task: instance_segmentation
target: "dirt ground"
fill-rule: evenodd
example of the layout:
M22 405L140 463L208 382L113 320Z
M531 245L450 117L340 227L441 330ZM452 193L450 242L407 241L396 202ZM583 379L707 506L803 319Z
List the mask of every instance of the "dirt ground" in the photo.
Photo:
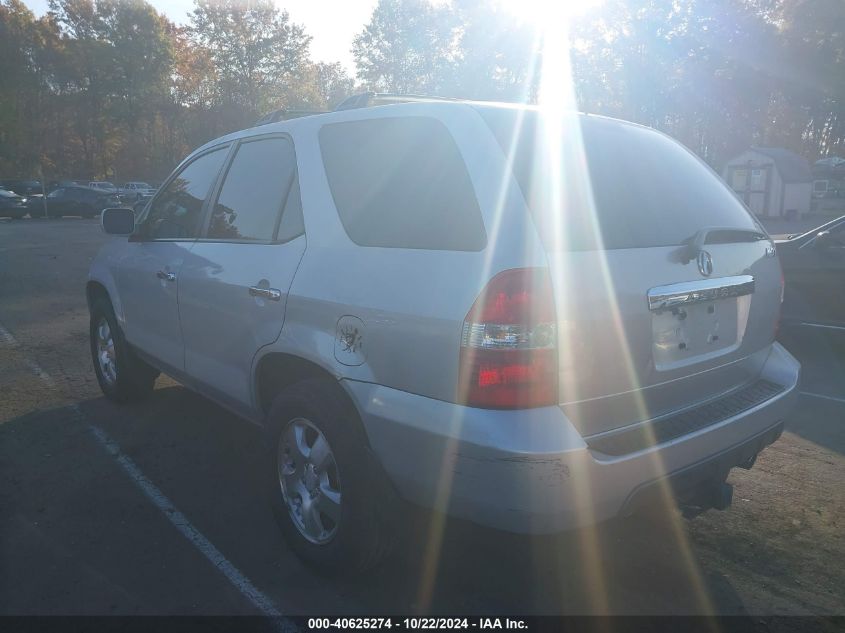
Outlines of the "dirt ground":
M256 607L165 518L92 435L92 426L102 430L228 560L284 613L627 614L845 615L845 340L805 330L786 333L784 343L803 362L803 394L782 438L762 454L751 471L733 470L734 505L725 512L710 511L690 522L672 512L628 519L553 537L528 539L494 532L409 509L407 519L413 533L385 566L361 578L327 579L304 567L284 545L265 502L257 463L262 441L255 428L163 377L150 401L120 408L100 397L88 351L84 283L91 258L106 239L95 221L68 219L0 223L0 614L250 614ZM818 628L820 622L797 619L770 623L771 631ZM842 620L821 623L832 631Z

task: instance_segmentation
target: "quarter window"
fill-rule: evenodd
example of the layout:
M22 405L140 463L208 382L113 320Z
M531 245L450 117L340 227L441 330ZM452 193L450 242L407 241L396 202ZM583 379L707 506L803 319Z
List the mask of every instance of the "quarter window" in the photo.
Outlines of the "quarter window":
M199 157L186 166L170 183L150 207L142 229L145 236L154 239L194 239L198 234L204 203L224 161L227 154L228 146L210 152Z
M256 241L273 241L279 220L279 216L285 203L296 173L295 155L291 142L284 138L266 138L241 144L228 170L218 197L214 205L207 234L209 239Z
M325 125L320 131L319 138L323 160L331 192L342 223L350 239L362 246L465 251L479 251L486 245L486 235L481 214L472 184L461 154L450 133L442 123L430 117L403 117L362 120Z

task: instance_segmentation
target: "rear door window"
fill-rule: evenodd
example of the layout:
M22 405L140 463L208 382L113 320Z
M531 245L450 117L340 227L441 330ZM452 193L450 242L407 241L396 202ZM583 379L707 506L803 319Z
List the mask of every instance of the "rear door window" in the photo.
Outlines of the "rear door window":
M296 161L292 143L286 138L276 137L249 141L240 145L227 172L221 189L213 208L207 234L208 239L248 241L274 241L282 212L296 176Z
M440 250L479 251L486 246L486 235L481 214L472 184L461 154L450 133L442 123L430 117L403 117L353 121L326 125L320 130L319 141L330 188L339 216L350 239L362 246Z
M651 129L606 119L575 115L563 118L554 143L538 112L503 109L479 108L479 112L488 124L506 155L513 158L513 172L538 227L550 247L556 250L602 250L681 245L704 226L760 230L748 211L722 181L700 160L678 143ZM758 239L742 232L731 234L734 240Z

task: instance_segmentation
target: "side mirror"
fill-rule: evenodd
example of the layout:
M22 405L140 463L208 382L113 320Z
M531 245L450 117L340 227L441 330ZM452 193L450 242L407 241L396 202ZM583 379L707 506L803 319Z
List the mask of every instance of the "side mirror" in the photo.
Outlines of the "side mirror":
M107 208L102 211L101 218L101 225L105 233L113 235L129 236L135 231L135 215L133 210L128 208Z

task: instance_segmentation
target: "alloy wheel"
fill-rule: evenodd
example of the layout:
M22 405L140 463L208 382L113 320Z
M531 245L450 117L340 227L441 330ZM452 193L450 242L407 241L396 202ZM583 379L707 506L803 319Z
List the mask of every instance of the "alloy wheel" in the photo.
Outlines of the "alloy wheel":
M278 448L277 463L278 477L282 495L294 524L302 535L310 542L320 545L330 542L336 535L340 520L342 495L337 463L326 437L314 424L303 418L297 418L290 421L281 434Z
M102 376L108 385L113 386L117 380L117 374L116 355L113 335L107 320L103 316L98 323L96 331L97 359Z

